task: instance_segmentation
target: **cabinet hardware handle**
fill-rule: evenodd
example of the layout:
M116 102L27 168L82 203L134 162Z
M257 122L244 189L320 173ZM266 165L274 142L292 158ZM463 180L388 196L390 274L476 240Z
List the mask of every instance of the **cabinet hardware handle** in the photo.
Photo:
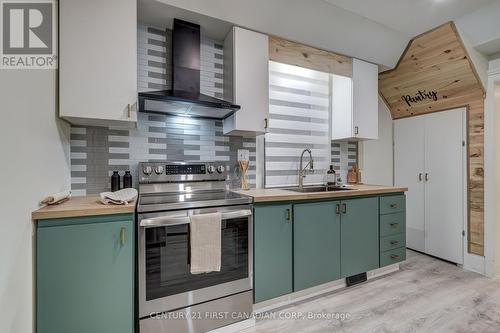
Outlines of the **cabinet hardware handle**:
M264 124L264 129L268 129L269 123L269 122L268 118L264 118L264 122L265 126Z
M392 245L398 245L400 242L396 240L394 240L389 243Z
M354 134L357 135L359 134L359 128L360 127L356 126L354 128Z
M122 248L125 245L126 241L126 228L124 227L122 227L120 231L120 244Z
M289 221L291 220L291 211L290 209L286 209L286 220Z
M336 211L335 209L336 214L340 214L340 204L336 204Z
M428 173L425 173L425 181L427 182L429 180Z
M390 223L390 227L394 228L398 228L399 227L399 223Z
M342 214L346 214L347 212L347 207L346 203L343 203L342 206Z
M400 256L398 255L392 255L389 257L393 260L397 260L400 259Z
M395 209L399 206L396 204L390 204L390 208L393 209Z
M137 109L137 102L136 102L132 104L127 104L128 118L132 118L132 112L136 111Z
M419 173L418 178L419 181L422 181L423 179L423 174L421 173Z

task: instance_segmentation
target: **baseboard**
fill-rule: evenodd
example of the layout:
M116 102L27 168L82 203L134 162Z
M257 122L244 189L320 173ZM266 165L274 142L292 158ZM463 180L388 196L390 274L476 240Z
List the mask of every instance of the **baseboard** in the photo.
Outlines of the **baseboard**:
M464 254L464 262L462 266L463 268L464 269L478 273L484 275L486 275L485 268L485 257L469 253Z
M346 288L345 278L343 278L338 280L303 290L258 303L253 306L254 313L260 313L269 311L311 298ZM370 280L395 272L399 270L399 264L395 264L377 269L367 272L367 278Z

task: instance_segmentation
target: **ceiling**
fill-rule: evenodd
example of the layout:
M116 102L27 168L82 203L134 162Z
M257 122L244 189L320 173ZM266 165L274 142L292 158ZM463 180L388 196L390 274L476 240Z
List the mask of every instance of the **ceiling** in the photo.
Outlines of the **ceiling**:
M201 33L205 36L221 41L225 39L233 24L225 21L173 6L154 0L138 0L138 22L161 29L172 29L174 17L180 19L200 25L201 29Z
M457 19L495 1L496 0L323 0L333 5L362 16L397 31L412 37L427 31L446 22Z
M500 53L500 0L251 0L138 0L138 21L163 29L170 28L174 17L201 24L203 34L218 40L223 40L233 24L267 34L274 35L322 49L369 61L381 65L382 69L393 68L411 38L449 21L454 20L467 46L478 51L478 58Z

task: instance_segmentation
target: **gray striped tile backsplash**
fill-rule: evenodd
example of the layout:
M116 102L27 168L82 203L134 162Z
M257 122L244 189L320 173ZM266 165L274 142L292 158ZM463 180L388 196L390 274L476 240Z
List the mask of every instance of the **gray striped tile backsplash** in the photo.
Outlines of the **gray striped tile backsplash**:
M251 185L255 187L256 177L256 146L255 139L222 135L222 121L147 114L139 113L137 129L127 130L116 128L72 126L71 131L71 174L72 190L75 195L96 194L110 189L110 176L114 170L124 171L131 170L135 186L138 176L137 164L142 161L170 160L197 161L221 161L229 168L231 181L237 183L235 170L238 149L246 149L250 151L250 161L249 176ZM171 32L140 25L138 29L138 91L144 91L170 88L171 82L170 58L171 42ZM202 93L223 99L223 50L221 41L215 41L202 36L201 55L201 89ZM357 143L332 143L332 162L336 169L346 173L349 166L357 162Z

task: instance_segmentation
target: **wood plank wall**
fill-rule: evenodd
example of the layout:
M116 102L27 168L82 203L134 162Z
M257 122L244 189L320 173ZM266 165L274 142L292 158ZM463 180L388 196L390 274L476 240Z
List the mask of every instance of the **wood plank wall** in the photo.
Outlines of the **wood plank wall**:
M393 119L397 119L457 108L466 106L468 110L468 239L468 252L484 256L484 160L483 156L484 146L484 101L485 91L472 62L453 22L449 22L443 25L412 39L394 69L379 74L379 90L381 95L391 112Z
M273 36L269 36L269 56L270 60L278 62L324 72L343 76L352 77L352 58L346 56L323 50L277 37Z

